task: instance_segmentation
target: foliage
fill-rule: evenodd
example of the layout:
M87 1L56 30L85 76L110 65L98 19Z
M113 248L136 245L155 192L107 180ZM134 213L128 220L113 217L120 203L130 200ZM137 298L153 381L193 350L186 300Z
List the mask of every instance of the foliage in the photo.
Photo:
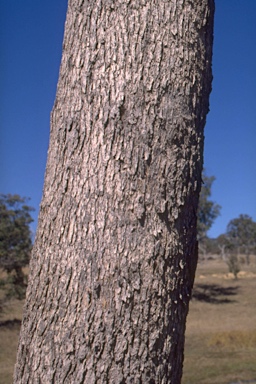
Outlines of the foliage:
M211 195L211 191L212 185L215 179L214 175L210 177L206 175L205 171L203 171L203 182L200 195L199 201L198 214L197 212L198 218L197 224L198 234L198 240L201 241L207 236L207 232L211 227L215 219L219 216L221 207L217 204L209 199Z
M256 244L256 222L254 222L250 216L243 214L242 213L239 217L234 219L230 221L227 227L227 236L229 240L234 247L239 248L245 252L247 260L247 263L249 263L249 255L251 251L252 251Z
M236 280L237 278L237 276L240 271L240 267L238 258L237 254L232 254L228 256L227 263L229 268L229 272L233 273Z
M217 254L219 251L216 241L216 239L210 238L206 236L202 238L201 238L199 242L199 249L200 253L205 259L206 255L214 254Z
M0 197L0 268L7 272L7 279L2 280L2 284L8 287L9 291L8 294L20 298L24 296L26 284L26 279L24 274L22 268L28 265L32 246L31 234L29 225L33 220L30 213L34 209L26 205L27 199L23 198L18 195L7 195L1 194Z
M203 172L203 182L200 194L198 210L197 215L198 219L197 220L197 231L199 243L199 247L200 255L201 253L205 259L206 254L211 252L216 249L216 244L212 240L207 237L207 232L211 227L214 221L220 213L221 206L210 200L211 192L212 185L215 179L214 175L210 177L206 175L205 170Z
M215 240L219 251L221 255L221 258L225 261L227 261L227 254L235 248L226 234L221 234Z

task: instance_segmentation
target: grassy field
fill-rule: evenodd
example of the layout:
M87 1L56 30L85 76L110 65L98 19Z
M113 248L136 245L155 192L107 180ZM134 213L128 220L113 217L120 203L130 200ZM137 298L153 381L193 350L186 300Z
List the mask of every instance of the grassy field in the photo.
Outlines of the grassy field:
M227 274L227 265L219 260L211 260L199 263L197 271L194 292L194 297L191 303L187 323L184 370L182 384L203 384L252 383L256 381L256 265L254 256L250 267L243 265L238 279L234 280L233 276Z
M184 371L182 384L225 384L256 383L256 260L252 258L252 264L248 267L243 265L238 279L234 280L228 273L227 265L220 260L211 260L199 263L195 282L194 297L191 303L187 324ZM23 303L18 301L11 301L0 314L0 384L11 384L19 332Z
M22 307L23 303L17 300L12 300L14 301L9 302L0 313L0 384L12 384L12 379L13 371L16 357L16 353L20 328L21 319L22 313Z

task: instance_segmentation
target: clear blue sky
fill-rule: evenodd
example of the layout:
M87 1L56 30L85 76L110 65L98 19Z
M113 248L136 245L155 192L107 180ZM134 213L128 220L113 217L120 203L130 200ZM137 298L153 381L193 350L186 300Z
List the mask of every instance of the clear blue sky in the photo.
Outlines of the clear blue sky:
M31 198L30 204L36 208L35 217L37 216L41 198L48 145L50 113L54 102L60 62L67 0L0 0L0 184L0 193L17 193ZM213 187L212 199L222 206L221 215L215 222L208 235L215 237L225 232L228 222L242 213L251 215L256 221L256 73L256 0L216 0L215 30L213 68L214 75L213 88L210 101L210 110L205 131L205 167L208 175L217 177Z

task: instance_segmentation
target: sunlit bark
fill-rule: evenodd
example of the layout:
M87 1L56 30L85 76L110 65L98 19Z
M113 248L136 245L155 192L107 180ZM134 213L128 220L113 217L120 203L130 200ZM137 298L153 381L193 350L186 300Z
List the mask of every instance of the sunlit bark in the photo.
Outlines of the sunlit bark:
M196 216L201 179L204 128L212 77L211 71L213 0L207 0L91 0L69 0L61 65L56 99L51 118L51 133L44 189L37 234L31 262L31 270L15 375L15 383L73 383L135 383L176 384L180 382L182 369L185 323L197 259Z

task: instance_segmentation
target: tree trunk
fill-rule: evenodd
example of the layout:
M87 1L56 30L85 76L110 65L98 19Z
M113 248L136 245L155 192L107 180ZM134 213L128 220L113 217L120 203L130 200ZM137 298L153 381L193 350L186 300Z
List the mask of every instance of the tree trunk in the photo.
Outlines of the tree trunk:
M213 13L213 0L104 0L69 0L61 65L56 99L51 118L51 131L45 182L38 227L30 268L30 276L15 373L15 383L76 383L135 383L181 383L185 324L197 260L196 217L203 159L203 134L212 79L211 68Z

